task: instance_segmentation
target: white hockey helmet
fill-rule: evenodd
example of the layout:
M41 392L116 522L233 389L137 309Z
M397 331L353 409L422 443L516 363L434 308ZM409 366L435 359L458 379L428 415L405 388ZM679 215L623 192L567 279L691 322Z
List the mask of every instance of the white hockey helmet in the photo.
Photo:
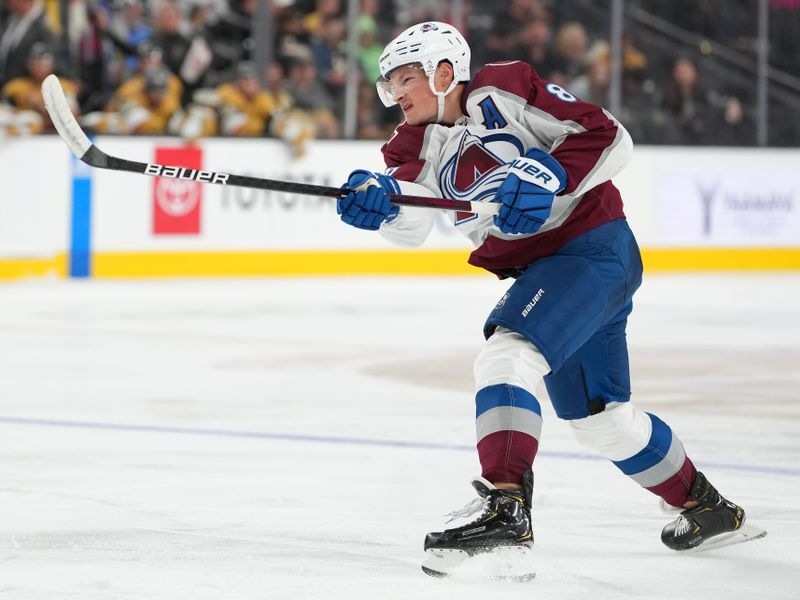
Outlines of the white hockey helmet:
M385 106L390 107L396 104L395 91L389 80L390 73L401 66L419 63L428 77L431 90L438 98L439 106L438 122L442 120L444 107L444 97L452 91L460 82L468 82L470 78L470 68L471 52L466 40L456 28L446 23L430 21L412 26L404 31L386 46L379 60L380 78L377 83L378 93ZM441 61L447 61L453 66L454 78L447 90L440 92L435 90L434 77L436 69Z

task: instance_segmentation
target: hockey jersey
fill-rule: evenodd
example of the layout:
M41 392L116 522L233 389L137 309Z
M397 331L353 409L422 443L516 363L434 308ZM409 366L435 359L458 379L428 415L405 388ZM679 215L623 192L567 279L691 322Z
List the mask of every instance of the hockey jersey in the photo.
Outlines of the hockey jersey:
M462 118L452 126L433 124L417 126L401 123L382 149L388 173L397 178L403 193L477 201L492 202L496 190L505 177L508 163L531 148L538 148L549 153L561 163L568 176L567 187L555 198L550 216L535 234L505 234L494 225L492 216L452 212L454 226L468 237L475 247L468 262L503 276L512 275L538 259L552 254L565 243L599 225L624 216L620 193L610 180L628 163L632 153L632 141L624 127L602 108L580 100L561 87L542 79L529 64L515 62L487 64L478 71L462 95ZM382 225L380 233L395 245L418 246L427 238L436 217L436 211L412 207L402 207L397 218Z

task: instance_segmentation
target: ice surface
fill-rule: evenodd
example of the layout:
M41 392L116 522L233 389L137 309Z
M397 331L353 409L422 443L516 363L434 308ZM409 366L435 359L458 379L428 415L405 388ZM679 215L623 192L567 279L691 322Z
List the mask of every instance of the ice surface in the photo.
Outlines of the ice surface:
M468 479L479 470L474 445L471 363L482 344L481 323L506 286L490 278L406 278L142 281L23 281L0 285L0 598L5 599L451 599L485 598L493 591L515 592L536 600L675 599L763 600L800 598L800 464L800 275L699 275L649 277L640 291L628 331L636 403L666 419L680 435L692 457L722 492L746 507L752 520L770 531L764 540L703 554L675 555L660 545L659 532L666 520L653 498L604 461L581 449L544 399L545 424L534 489L537 579L529 584L495 583L475 576L436 581L420 572L423 533L442 525L442 515L472 499Z

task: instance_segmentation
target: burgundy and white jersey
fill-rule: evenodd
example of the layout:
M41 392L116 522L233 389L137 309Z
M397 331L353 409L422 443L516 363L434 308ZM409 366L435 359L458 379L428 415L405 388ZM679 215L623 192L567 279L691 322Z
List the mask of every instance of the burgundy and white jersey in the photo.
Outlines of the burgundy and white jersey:
M562 88L541 78L530 65L517 61L487 65L479 70L462 95L462 109L465 115L453 126L435 125L412 126L403 122L382 149L388 173L398 178L402 193L489 202L506 175L507 163L534 147L549 153L563 165L568 176L567 187L555 199L550 216L535 234L505 234L495 227L492 216L452 212L454 225L472 241L476 248L470 256L469 263L503 275L509 269L523 268L539 258L550 255L571 239L601 224L624 216L620 193L609 180L624 168L632 155L632 141L625 128L601 107L581 101ZM381 227L381 234L396 245L418 246L426 239L433 225L437 211L403 206L397 218Z

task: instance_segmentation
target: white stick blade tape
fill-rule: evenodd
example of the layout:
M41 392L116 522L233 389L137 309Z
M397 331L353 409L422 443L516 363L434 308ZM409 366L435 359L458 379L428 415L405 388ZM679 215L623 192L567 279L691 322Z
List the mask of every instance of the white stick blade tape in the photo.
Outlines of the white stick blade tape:
M51 74L44 81L42 85L43 98L48 112L58 133L77 157L81 158L88 150L93 145L81 128L73 115L58 79L55 75Z

